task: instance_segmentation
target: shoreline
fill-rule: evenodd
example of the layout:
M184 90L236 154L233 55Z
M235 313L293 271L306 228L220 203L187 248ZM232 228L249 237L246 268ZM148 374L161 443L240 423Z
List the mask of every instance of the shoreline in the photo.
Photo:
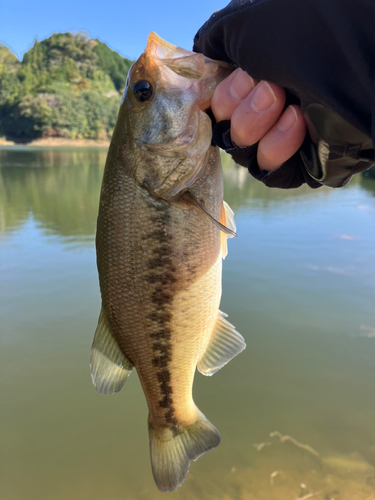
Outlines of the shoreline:
M62 138L43 138L32 141L28 143L17 143L12 141L8 141L4 138L0 138L0 146L32 147L91 147L108 148L111 140L93 140L79 139L75 140Z

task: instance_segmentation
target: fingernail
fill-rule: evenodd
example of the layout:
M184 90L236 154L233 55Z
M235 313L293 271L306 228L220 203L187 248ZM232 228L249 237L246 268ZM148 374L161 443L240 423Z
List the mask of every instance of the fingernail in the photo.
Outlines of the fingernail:
M244 71L239 68L235 72L230 85L229 89L230 93L235 99L239 100L243 100L251 91L254 87L254 82L252 78Z
M276 97L270 85L265 81L261 81L256 87L253 95L251 101L251 107L257 112L264 112L274 104L276 100Z
M290 129L294 126L298 119L298 116L294 106L289 106L280 119L278 123L278 128L282 131L286 131Z

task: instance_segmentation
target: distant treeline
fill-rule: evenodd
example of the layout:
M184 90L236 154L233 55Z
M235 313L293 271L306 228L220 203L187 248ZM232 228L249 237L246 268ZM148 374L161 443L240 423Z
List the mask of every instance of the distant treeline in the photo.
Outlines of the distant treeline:
M111 49L97 39L90 39L85 32L75 34L67 33L54 34L49 38L42 41L35 40L34 46L25 54L21 63L8 47L0 42L0 137L19 142L26 142L42 137L63 137L73 139L85 138L90 139L105 139L111 136L115 123L127 74L132 62Z

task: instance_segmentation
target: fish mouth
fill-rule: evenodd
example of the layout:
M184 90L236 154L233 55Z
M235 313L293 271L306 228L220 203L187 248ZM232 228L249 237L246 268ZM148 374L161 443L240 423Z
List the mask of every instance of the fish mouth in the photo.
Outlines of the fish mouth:
M164 40L155 33L151 32L148 38L146 48L144 53L149 59L156 60L158 65L164 67L160 75L160 85L165 89L171 90L177 87L182 91L187 90L192 90L197 96L197 103L200 109L204 111L209 108L212 95L218 83L228 76L235 68L233 65L222 61L213 60L200 53L189 51L172 44Z

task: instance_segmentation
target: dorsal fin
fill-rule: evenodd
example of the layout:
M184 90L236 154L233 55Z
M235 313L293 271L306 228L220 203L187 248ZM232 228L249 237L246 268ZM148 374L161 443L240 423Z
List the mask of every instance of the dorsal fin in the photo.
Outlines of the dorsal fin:
M98 393L103 394L111 394L120 390L123 386L133 367L120 348L112 332L104 311L102 307L100 314L97 328L95 334L91 351L90 364L91 375L94 386Z
M234 326L225 319L228 316L224 313L218 310L218 318L208 346L204 354L196 367L203 375L210 376L215 373L243 350L244 350L246 346L243 336L236 331Z

